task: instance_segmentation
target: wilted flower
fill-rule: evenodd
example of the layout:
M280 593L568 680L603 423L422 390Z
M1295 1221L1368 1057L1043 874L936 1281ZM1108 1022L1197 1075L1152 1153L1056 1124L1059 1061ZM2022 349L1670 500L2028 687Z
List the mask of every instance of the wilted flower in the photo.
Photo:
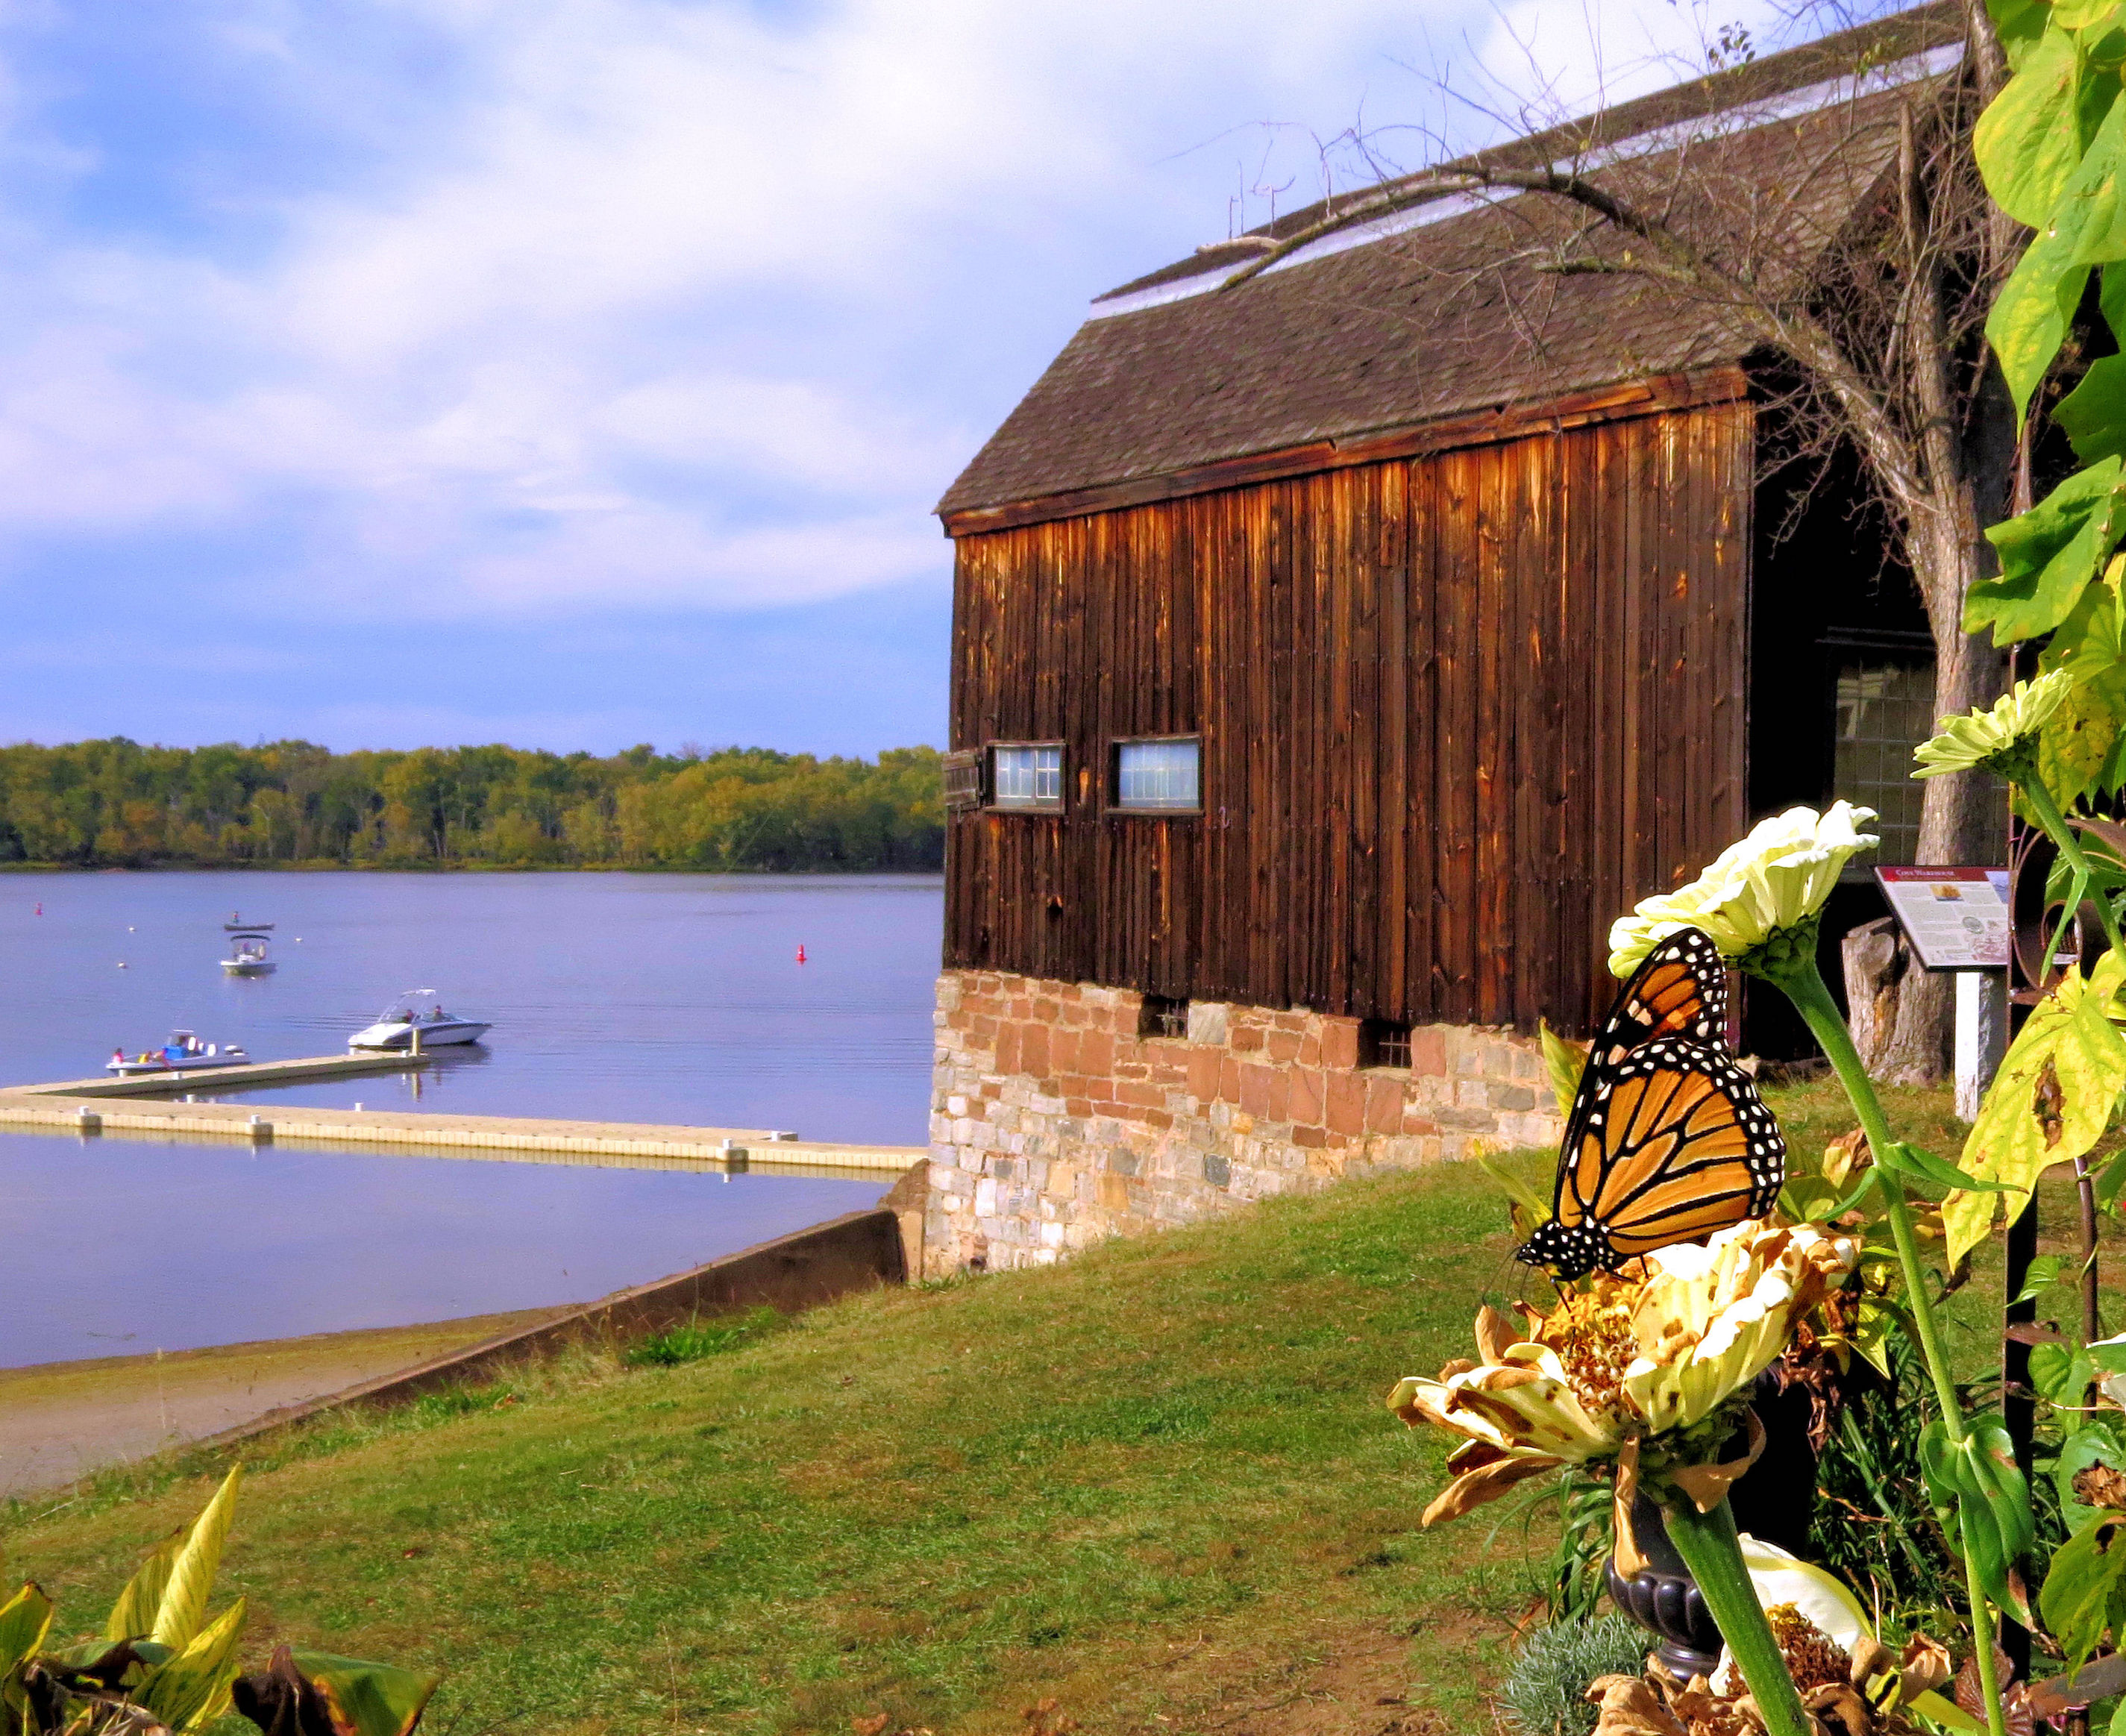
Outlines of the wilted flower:
M1878 844L1879 838L1857 830L1876 817L1873 811L1840 801L1820 814L1812 807L1796 807L1760 823L1743 840L1728 848L1695 881L1678 891L1644 899L1611 929L1609 967L1619 977L1628 977L1662 939L1685 926L1703 929L1730 959L1740 959L1779 934L1815 919L1852 854Z
M1427 1507L1424 1523L1456 1516L1504 1493L1515 1483L1563 1464L1619 1459L1618 1503L1627 1504L1640 1470L1666 1477L1708 1511L1747 1462L1712 1464L1735 1426L1724 1407L1782 1352L1797 1319L1853 1269L1858 1245L1817 1225L1778 1226L1749 1221L1715 1235L1708 1245L1680 1244L1644 1257L1645 1276L1632 1279L1600 1274L1546 1317L1522 1304L1522 1338L1508 1317L1486 1307L1476 1322L1481 1362L1450 1362L1437 1379L1404 1379L1387 1402L1407 1424L1429 1421L1467 1437L1448 1459L1456 1480Z
M2060 668L2028 681L2019 682L1991 707L1937 721L1935 736L1914 750L1919 767L1911 775L1920 779L1976 767L2013 772L2012 757L2033 739L2065 701L2075 682L2070 672Z

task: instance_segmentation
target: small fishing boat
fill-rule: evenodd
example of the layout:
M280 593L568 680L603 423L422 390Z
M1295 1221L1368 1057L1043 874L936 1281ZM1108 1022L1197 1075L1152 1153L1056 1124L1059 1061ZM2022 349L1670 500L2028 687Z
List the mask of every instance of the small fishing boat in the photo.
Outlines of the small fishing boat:
M161 1048L130 1056L117 1050L106 1064L106 1071L120 1076L186 1071L249 1064L248 1053L241 1045L203 1043L192 1031L181 1029L173 1031Z
M445 1011L434 989L417 989L403 993L372 1024L349 1038L349 1048L386 1050L422 1048L476 1043L492 1028L490 1024L454 1017Z
M239 911L233 911L229 920L222 925L226 933L270 934L276 926L272 922L248 922L243 919Z
M262 936L247 934L236 939L230 956L222 961L222 967L229 976L251 977L269 975L277 970L277 964L267 957L267 943Z

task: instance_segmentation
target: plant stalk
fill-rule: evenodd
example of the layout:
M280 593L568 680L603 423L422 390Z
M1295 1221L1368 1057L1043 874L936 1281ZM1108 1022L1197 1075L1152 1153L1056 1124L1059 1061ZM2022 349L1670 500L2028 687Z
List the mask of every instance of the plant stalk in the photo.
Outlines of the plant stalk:
M1949 1436L1959 1445L1968 1435L1948 1353L1921 1260L1905 1185L1881 1160L1893 1139L1873 1083L1852 1043L1850 1033L1810 951L1806 952L1770 979L1788 996L1819 1042L1845 1088L1877 1157L1874 1170L1904 1278L1907 1303ZM1993 1620L1971 1551L1961 1548L1971 1608L1974 1646L1990 1736L2007 1736L1994 1655Z
M2092 879L2094 869L2072 827L2067 822L2042 780L2033 776L2018 780L2017 789L2032 814L2060 852L2076 878L2076 895L2064 915L2062 926L2077 917L2081 898ZM2126 950L2109 898L2100 895L2095 901L2109 947L2114 951ZM2044 964L2045 975L2049 978L2053 956L2048 953Z
M1772 1736L1809 1736L1811 1723L1745 1567L1729 1502L1724 1498L1710 1512L1702 1513L1687 1499L1678 1497L1663 1509L1668 1535L1688 1568Z

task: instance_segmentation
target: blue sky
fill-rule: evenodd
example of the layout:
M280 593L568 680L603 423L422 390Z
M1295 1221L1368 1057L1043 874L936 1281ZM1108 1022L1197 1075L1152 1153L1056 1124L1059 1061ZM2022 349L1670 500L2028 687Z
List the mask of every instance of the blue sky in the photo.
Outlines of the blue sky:
M1618 92L1665 82L1712 25L1765 17L1759 0L1700 9L1636 0L1602 7L1598 36L1579 1L1290 0L865 0L758 7L692 0L179 0L120 7L0 0L0 740L117 734L177 744L302 736L342 749L501 740L558 750L736 741L841 753L943 738L950 558L931 505L1070 333L1091 296L1242 225L1321 190L1323 140L1362 119L1408 161L1424 156L1422 125L1466 142L1493 124L1438 95L1435 69L1500 104L1585 105L1600 73Z

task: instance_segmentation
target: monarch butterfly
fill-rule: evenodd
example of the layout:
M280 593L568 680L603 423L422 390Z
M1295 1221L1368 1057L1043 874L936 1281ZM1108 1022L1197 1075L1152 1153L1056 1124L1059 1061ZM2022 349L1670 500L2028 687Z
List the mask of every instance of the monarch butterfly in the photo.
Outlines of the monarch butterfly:
M1551 1221L1539 1227L1514 1256L1570 1281L1680 1242L1698 1238L1769 1211L1784 1180L1784 1141L1773 1117L1725 1048L1726 973L1717 947L1703 931L1687 928L1662 940L1627 984L1593 1043L1574 1101L1561 1152Z

